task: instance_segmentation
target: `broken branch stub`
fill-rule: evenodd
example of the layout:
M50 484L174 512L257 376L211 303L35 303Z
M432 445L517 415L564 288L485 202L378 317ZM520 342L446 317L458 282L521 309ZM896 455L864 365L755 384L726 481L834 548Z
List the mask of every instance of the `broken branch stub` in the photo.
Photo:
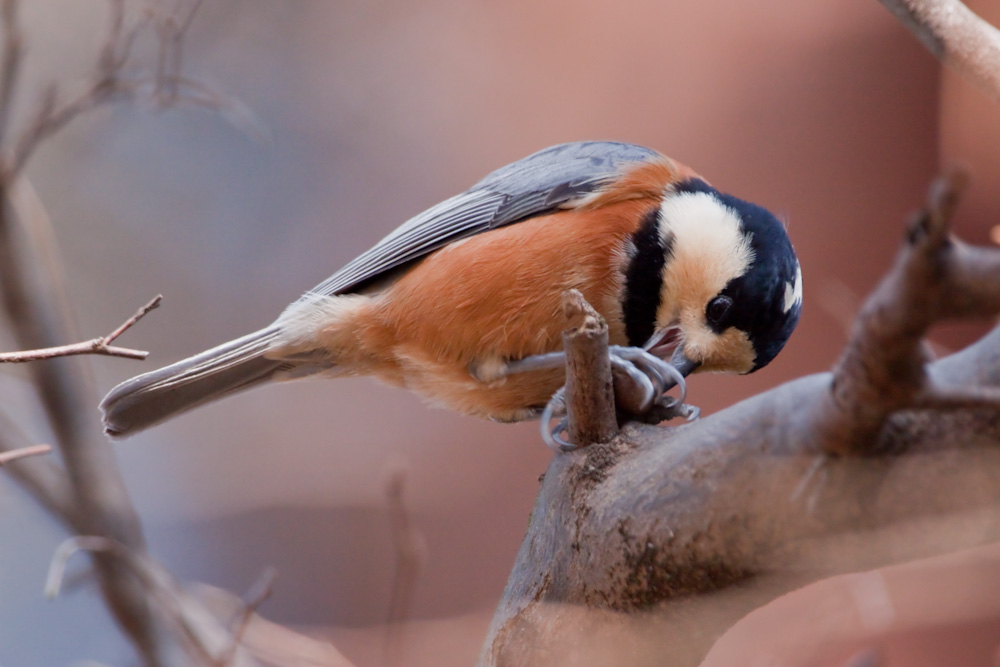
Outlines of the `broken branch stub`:
M563 294L563 308L568 320L581 322L578 326L567 330L563 333L563 342L566 355L566 375L565 396L569 441L579 446L610 441L618 432L610 359L608 355L608 327L604 320L577 290L569 290Z

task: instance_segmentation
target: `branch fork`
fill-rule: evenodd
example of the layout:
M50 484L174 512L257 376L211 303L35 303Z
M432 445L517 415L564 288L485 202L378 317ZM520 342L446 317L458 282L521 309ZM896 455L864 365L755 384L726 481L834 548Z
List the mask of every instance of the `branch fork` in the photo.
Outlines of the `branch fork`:
M923 339L931 325L944 320L990 317L1000 313L1000 250L968 246L950 235L951 221L969 177L963 169L951 168L932 184L925 207L911 219L897 262L861 308L851 339L833 371L829 400L819 406L827 439L824 448L830 454L878 454L879 432L893 414L906 409L945 411L975 408L1000 409L1000 394L995 389L950 387L937 381L926 370L932 359Z
M148 351L120 347L112 345L113 342L135 324L150 311L158 307L162 299L162 295L158 295L141 308L131 317L108 335L77 343L39 349L0 353L0 363L20 363L85 354L92 354L121 357L133 359L144 359L149 355Z

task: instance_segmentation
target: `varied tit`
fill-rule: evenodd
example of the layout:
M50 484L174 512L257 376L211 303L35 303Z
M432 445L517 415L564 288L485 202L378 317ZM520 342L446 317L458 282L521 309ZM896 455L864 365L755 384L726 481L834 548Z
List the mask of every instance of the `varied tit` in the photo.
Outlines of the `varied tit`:
M551 147L495 171L473 187L412 218L291 305L270 326L177 363L127 381L112 390L101 405L108 434L127 435L203 403L269 381L314 375L369 375L415 391L434 402L468 414L509 422L536 417L564 380L564 370L530 363L561 349L561 331L567 326L560 305L563 292L575 287L606 319L612 344L639 348L672 364L685 375L696 370L746 374L767 365L783 347L799 319L802 296L801 272L783 225L766 209L716 190L692 170L652 150L615 142L578 142Z

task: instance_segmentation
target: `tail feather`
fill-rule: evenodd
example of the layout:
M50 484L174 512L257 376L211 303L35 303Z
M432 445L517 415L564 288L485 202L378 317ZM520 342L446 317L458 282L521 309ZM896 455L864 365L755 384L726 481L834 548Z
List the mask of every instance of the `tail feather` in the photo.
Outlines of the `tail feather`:
M221 397L272 379L276 375L292 369L293 365L286 362L264 358L263 354L276 338L278 329L272 326L224 344L160 369L133 378L113 388L101 403L106 433L116 437L130 435L180 413Z

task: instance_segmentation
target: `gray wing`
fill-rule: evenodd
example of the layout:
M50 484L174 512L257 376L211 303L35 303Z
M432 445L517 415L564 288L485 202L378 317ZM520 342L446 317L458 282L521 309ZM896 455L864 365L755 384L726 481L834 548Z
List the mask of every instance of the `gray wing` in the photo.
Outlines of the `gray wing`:
M494 171L467 191L438 204L409 220L311 291L310 294L332 295L345 293L400 266L426 255L452 242L492 229L572 205L575 200L598 189L618 176L625 166L649 160L660 154L644 147L624 143L595 141L567 143L548 148Z

